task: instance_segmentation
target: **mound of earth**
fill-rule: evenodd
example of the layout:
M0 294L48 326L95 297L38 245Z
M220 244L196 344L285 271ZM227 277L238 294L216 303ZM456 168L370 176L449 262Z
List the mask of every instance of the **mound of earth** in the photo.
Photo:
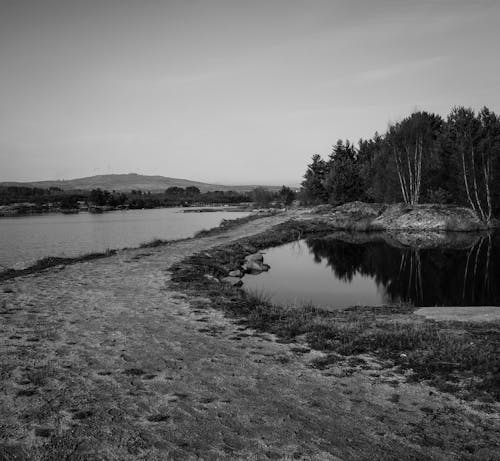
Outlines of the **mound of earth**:
M322 219L326 219L335 229L362 231L434 231L441 232L445 231L462 232L468 232L485 230L486 226L474 213L471 209L463 207L431 204L414 205L396 204L389 205L376 203L372 204L361 202L351 202L335 207L328 205L323 205L315 208L313 213L321 215Z
M373 226L382 228L386 230L413 230L418 231L422 230L437 231L475 231L482 230L486 227L477 217L471 209L460 207L452 207L440 205L422 205L408 206L400 204L388 206L386 210L372 222Z

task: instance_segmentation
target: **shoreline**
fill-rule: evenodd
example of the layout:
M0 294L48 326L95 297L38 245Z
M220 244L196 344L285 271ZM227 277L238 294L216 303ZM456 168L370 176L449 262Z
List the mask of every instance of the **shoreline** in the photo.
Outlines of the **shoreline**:
M88 207L84 209L79 209L69 210L61 209L39 210L32 212L18 212L6 214L0 210L0 218L11 218L22 217L54 215L73 215L82 213L93 214L99 214L117 211L149 210L166 209L179 208L180 212L186 213L193 212L217 212L221 211L228 212L239 212L252 211L250 207L247 206L227 204L223 204L219 205L180 206L178 205L172 206L162 206L147 208L130 208L94 207L92 208L100 211L91 211Z

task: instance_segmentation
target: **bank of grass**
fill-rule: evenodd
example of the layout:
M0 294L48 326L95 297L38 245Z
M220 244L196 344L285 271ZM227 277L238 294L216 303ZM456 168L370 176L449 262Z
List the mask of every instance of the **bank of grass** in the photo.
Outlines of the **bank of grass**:
M74 257L59 257L51 256L43 257L27 268L17 269L8 268L0 273L0 281L31 274L39 272L52 267L69 265L108 257L116 254L117 250L108 249L103 252L94 252Z
M172 240L168 240L156 238L150 241L146 242L145 242L139 245L139 248L145 249L148 248L153 248L163 246L174 243L175 242L182 241L183 239Z
M270 211L263 213L253 213L246 216L234 219L227 220L223 219L218 227L216 227L209 229L204 229L199 231L195 233L194 238L200 238L218 235L229 230L241 225L246 224L254 220L266 217L272 216L278 213L280 211Z
M223 310L229 315L237 318L251 328L275 334L284 341L292 341L298 337L304 338L311 347L327 354L313 364L318 367L325 367L346 357L361 354L372 354L388 366L398 366L403 370L411 370L410 378L419 381L425 380L435 387L467 399L479 399L485 401L500 401L500 322L480 323L438 322L413 314L414 308L404 305L376 307L355 307L340 311L328 311L312 306L298 307L274 306L265 298L215 281L204 276L222 277L242 264L246 255L267 248L279 245L328 230L321 221L290 221L261 234L191 256L172 267L172 281L177 289L208 297L212 302L212 306Z

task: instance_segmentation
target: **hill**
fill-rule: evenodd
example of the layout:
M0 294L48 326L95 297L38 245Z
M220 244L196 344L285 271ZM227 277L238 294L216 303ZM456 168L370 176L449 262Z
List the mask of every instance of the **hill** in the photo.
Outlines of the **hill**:
M107 190L126 191L135 190L139 189L145 191L162 191L172 186L183 187L193 186L199 188L202 192L218 190L231 190L243 192L254 189L257 185L231 185L233 186L206 183L177 178L173 178L161 176L152 176L130 173L128 174L119 174L99 175L88 177L65 180L60 180L28 182L1 182L0 186L20 186L45 188L54 187L58 187L64 190L87 190L99 188ZM279 189L279 186L264 186L273 190Z

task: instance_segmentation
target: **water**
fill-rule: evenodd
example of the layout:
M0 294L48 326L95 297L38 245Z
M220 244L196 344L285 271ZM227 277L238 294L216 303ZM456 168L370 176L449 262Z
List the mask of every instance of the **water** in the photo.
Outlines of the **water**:
M467 236L464 241L442 242L442 247L420 248L398 245L386 238L380 237L368 238L365 233L358 242L335 238L318 238L298 241L265 251L265 262L272 266L269 272L253 276L245 275L244 284L247 290L265 294L272 302L296 306L308 303L330 309L337 309L357 305L377 305L404 302L417 306L439 306L500 305L500 235Z
M49 214L8 218L0 218L0 266L22 268L45 256L75 256L87 253L127 247L134 247L156 238L167 239L174 239L192 236L197 231L218 226L223 219L235 219L249 214L244 212L227 212L223 211L195 213L182 213L179 208L164 208L162 209L114 211L100 214L81 213L68 215L58 214Z

